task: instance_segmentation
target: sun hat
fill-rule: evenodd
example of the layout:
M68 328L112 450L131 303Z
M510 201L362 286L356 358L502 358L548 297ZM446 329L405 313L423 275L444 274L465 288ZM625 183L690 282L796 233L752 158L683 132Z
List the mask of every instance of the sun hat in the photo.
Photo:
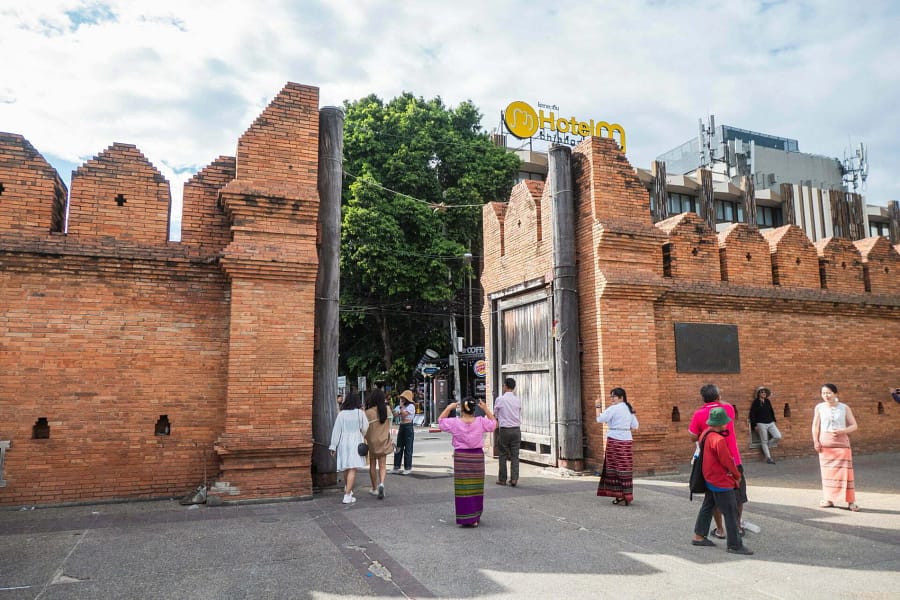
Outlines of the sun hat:
M414 393L410 390L404 390L399 396L411 402L414 400Z
M723 408L716 407L712 409L709 414L706 424L709 426L722 426L726 425L732 421Z

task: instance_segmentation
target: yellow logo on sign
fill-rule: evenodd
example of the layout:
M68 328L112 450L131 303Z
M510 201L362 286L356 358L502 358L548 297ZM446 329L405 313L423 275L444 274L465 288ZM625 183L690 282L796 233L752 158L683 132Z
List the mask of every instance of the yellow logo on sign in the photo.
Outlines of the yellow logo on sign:
M551 111L547 113L542 109L538 111L524 101L513 101L507 107L504 114L504 121L510 133L516 137L522 139L530 138L540 131L538 138L557 143L567 143L573 146L577 140L566 134L584 137L593 136L606 137L617 140L624 154L626 150L626 136L624 128L619 124L602 121L596 122L592 119L587 122L578 120L573 116L568 119L557 118L555 113ZM555 134L545 134L543 130L547 130Z
M512 134L521 139L532 137L538 131L538 115L532 107L523 101L514 101L507 106L505 114L505 119L507 127Z

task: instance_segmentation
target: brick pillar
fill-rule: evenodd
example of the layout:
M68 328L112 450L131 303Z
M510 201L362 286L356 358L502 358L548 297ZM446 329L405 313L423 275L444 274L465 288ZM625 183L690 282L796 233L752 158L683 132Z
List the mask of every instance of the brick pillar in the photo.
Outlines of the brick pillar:
M284 497L307 497L312 494L311 459L313 445L312 420L315 331L314 322L315 290L318 261L316 242L319 199L317 190L318 138L318 90L290 82L238 141L235 179L221 189L219 199L231 223L232 240L225 249L220 263L230 279L231 296L227 388L224 430L215 447L221 461L221 473L210 495L226 500Z
M235 223L244 223L243 227L234 227L235 239L227 248L221 262L231 281L230 337L224 431L215 445L222 463L219 481L210 493L226 500L283 497L304 497L313 494L311 481L313 369L315 284L317 265L315 226L317 203L261 195L250 190L238 190L233 181L221 194L221 201ZM306 235L287 235L283 231L296 225L297 221L308 221L310 232Z
M576 206L580 216L577 235L583 350L582 391L588 446L586 460L595 466L602 464L603 449L602 426L594 421L595 404L607 404L610 388L622 386L639 415L641 426L635 436L635 464L644 472L668 468L661 463L670 415L659 386L655 310L655 303L669 286L662 276L662 245L665 240L661 231L653 226L648 195L627 160L613 142L592 137L574 150Z

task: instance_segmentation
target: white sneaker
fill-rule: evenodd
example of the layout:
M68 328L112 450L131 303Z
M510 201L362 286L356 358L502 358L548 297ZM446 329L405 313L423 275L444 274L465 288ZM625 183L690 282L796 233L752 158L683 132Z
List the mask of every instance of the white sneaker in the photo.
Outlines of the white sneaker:
M401 470L397 468L394 468L387 472L390 474L401 474Z
M369 491L370 495L377 496L379 495L379 491L376 489L370 489Z
M352 495L352 492L348 494L344 494L342 502L344 504L351 504L357 502L356 498Z
M413 472L412 471L411 469L407 470L401 470L400 473L402 475L409 475Z

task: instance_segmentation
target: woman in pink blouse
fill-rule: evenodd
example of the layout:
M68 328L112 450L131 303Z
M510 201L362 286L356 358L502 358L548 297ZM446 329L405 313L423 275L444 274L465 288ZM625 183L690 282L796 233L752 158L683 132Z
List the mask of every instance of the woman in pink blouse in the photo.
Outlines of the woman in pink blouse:
M483 501L485 470L485 463L483 447L483 433L495 431L496 425L494 416L487 405L483 401L476 405L476 401L471 397L463 399L460 417L449 417L450 412L457 408L458 403L450 403L439 416L439 425L441 430L452 434L452 445L454 449L454 480L456 519L457 524L464 527L478 527L483 509ZM476 406L481 408L486 416L475 416Z

